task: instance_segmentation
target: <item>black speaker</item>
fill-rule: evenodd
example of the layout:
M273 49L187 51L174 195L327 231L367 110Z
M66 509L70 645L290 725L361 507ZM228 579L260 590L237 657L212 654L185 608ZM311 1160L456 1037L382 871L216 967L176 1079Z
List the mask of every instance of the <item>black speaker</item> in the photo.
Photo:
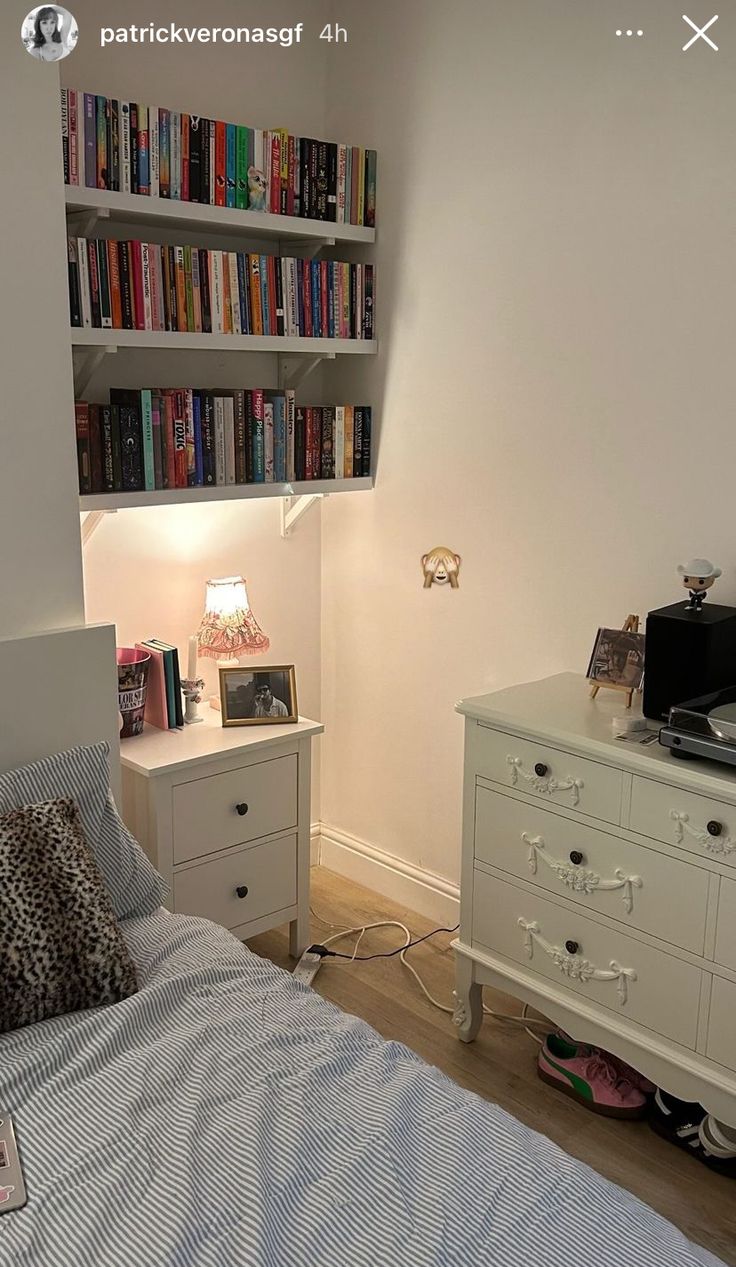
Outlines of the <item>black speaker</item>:
M648 613L646 624L645 665L643 696L643 713L650 719L667 720L670 707L729 686L736 686L736 608L705 603L700 611L690 609L687 603L680 602Z

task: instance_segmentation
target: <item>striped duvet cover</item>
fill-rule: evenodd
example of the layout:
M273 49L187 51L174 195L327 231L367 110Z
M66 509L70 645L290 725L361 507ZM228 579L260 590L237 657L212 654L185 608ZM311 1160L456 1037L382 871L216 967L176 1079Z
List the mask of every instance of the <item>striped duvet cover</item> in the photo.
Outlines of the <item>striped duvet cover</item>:
M693 1267L717 1262L654 1212L500 1110L460 1088L401 1045L385 1042L367 1025L335 1008L210 923L163 912L122 924L143 985L138 995L110 1008L46 1022L0 1038L0 1105L14 1112L29 1198L25 1209L0 1217L0 1267L371 1267L529 1267Z

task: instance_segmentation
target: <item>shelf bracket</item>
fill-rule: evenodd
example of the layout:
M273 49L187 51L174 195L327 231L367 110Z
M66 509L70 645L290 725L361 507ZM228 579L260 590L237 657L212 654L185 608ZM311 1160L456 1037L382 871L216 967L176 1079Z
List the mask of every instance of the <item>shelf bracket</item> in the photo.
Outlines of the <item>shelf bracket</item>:
M99 207L87 209L72 209L67 211L67 223L69 230L74 230L74 236L93 237L100 219L110 220L110 208Z
M323 360L335 360L335 352L329 352L309 355L301 354L293 359L280 355L278 359L278 375L280 388L298 388Z
M117 345L105 345L96 347L73 349L74 380L75 394L77 398L83 397L93 376L107 354L117 352Z
M111 510L102 510L82 512L81 517L81 529L82 547L84 548L99 525L102 521L105 515L112 514L116 514L117 510L113 509Z
M291 238L286 241L279 241L279 254L285 254L285 248L289 253L293 249L299 250L301 258L314 259L324 247L333 247L336 243L335 236L326 236L317 238Z
M297 496L289 496L281 499L281 535L284 539L291 533L297 523L315 502L322 500L325 495L320 493L311 493Z

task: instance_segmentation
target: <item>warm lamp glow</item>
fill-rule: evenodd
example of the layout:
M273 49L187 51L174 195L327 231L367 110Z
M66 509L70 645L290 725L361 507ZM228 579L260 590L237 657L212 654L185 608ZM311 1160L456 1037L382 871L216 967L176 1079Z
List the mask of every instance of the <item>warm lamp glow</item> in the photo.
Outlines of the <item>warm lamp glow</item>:
M239 576L208 580L206 587L205 611L197 636L200 656L216 659L234 659L243 654L258 654L267 650L271 642L259 626L250 608L245 579Z

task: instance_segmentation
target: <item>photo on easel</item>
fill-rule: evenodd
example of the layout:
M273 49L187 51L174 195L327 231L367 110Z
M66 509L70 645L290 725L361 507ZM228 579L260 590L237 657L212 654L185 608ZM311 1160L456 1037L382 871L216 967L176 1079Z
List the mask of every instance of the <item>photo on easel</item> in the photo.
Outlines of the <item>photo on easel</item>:
M641 691L643 682L645 635L639 632L639 617L629 615L622 629L600 628L597 633L586 676L591 683L591 697L595 698L600 689L614 689L627 692L627 707L630 707L634 692Z

